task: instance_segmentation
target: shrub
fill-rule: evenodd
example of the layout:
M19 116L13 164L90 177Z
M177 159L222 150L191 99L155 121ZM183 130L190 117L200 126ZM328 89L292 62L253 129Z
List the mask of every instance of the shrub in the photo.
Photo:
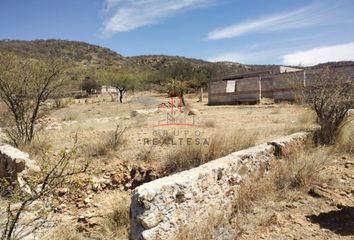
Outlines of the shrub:
M252 210L252 207L258 202L268 199L273 199L286 196L286 193L290 191L302 191L307 192L314 184L320 184L323 180L321 174L323 164L325 163L328 157L329 149L319 147L314 149L302 149L274 163L274 167L271 169L269 174L264 177L253 177L242 183L237 192L237 195L234 202L234 208L235 214L245 214Z
M87 94L90 95L99 91L100 91L101 87L101 86L97 81L93 79L88 76L82 81L80 88L81 87L82 90L86 91Z
M345 124L344 120L353 103L353 87L354 82L350 81L339 73L331 69L327 68L315 76L310 86L302 88L302 91L305 101L316 114L317 118L317 122L320 126L320 127L315 136L315 141L320 144L330 144L334 143L336 138L338 135L340 127Z
M41 105L63 87L65 81L67 65L61 60L39 60L24 58L9 54L0 54L0 96L8 111L9 128L5 130L8 137L17 148L31 142L37 130L35 124L41 113L42 109Z
M124 140L123 135L126 129L125 127L121 127L120 125L117 125L115 130L107 133L97 141L89 144L86 146L86 150L88 155L93 157L97 157L107 155L110 151L114 151L117 150L120 145L124 143Z

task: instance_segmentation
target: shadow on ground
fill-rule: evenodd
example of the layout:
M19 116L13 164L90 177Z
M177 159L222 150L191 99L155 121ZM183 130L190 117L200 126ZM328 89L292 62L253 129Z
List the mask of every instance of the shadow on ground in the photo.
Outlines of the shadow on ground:
M335 233L344 236L348 236L353 235L354 237L354 207L345 207L339 210L335 210L328 212L323 212L318 215L313 215L307 216L311 222L315 224L319 224L321 228L324 228L330 230Z

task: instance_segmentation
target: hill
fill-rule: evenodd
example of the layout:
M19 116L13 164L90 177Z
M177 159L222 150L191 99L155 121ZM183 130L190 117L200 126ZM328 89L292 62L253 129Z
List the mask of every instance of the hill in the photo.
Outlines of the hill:
M81 65L98 68L102 68L110 66L116 66L120 68L133 68L142 71L158 71L179 64L187 64L193 67L197 68L201 67L211 69L217 74L225 74L238 72L246 70L248 68L240 63L224 62L213 63L202 60L177 56L155 55L146 55L130 57L125 57L107 48L102 47L84 42L76 41L60 40L51 39L47 40L35 40L31 41L17 40L0 40L0 52L6 52L15 54L23 57L42 58L48 57L48 55L65 58L69 59Z
M51 40L36 40L32 41L12 40L4 40L0 41L0 52L9 52L23 57L40 58L44 58L49 56L66 58L78 63L91 66L108 66L116 64L120 65L125 63L125 60L123 56L107 48L104 48L99 46L77 41L57 40L49 39Z

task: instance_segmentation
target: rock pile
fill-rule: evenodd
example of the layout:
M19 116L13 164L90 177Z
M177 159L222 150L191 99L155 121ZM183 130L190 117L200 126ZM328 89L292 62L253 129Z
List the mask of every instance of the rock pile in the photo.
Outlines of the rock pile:
M99 177L92 177L92 183L91 187L92 191L97 192L107 189L114 189L119 188L122 190L131 190L144 183L149 182L158 178L158 174L155 173L152 169L148 169L140 166L131 166L121 165L114 171L106 172L103 176Z

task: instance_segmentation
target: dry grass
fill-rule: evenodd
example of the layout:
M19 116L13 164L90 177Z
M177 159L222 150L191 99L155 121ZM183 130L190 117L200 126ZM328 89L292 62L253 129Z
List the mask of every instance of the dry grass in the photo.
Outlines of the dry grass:
M139 160L146 162L151 162L153 161L155 156L155 152L154 150L156 146L152 144L149 148L142 147L138 153L136 158Z
M224 156L235 151L247 148L255 145L256 133L250 131L248 132L242 130L238 130L231 133L219 133L212 137L208 145L199 145L195 144L189 145L183 145L179 146L171 152L167 153L167 160L164 164L163 169L164 174L170 174L193 168L210 161Z
M274 165L273 169L271 169L269 175L262 178L252 178L243 183L238 190L236 199L235 200L235 214L245 214L249 212L255 204L257 204L266 199L270 199L274 200L280 197L284 198L289 191L296 191L307 192L314 184L320 184L325 180L321 174L324 165L328 158L329 148L318 147L314 149L301 149L293 153L287 157L277 161Z
M263 213L259 215L255 215L255 208L262 208L262 206L266 206L268 202L276 202L288 198L292 198L297 193L302 193L307 192L314 185L320 184L324 181L321 172L322 168L328 157L329 148L306 148L295 152L288 156L275 162L269 174L264 177L253 177L242 183L236 190L237 195L234 200L234 212L230 220L234 236L245 230L261 224L266 224L272 221L272 214ZM202 218L202 222L196 223L192 222L180 228L176 239L211 239L215 238L215 234L218 234L217 228L228 222L223 219L224 214L216 209L213 213Z
M60 120L63 121L72 121L77 120L78 116L74 113L68 113Z
M215 234L218 226L219 227L223 222L223 213L220 211L215 211L211 213L207 213L207 216L200 218L202 222L196 223L191 223L183 225L179 230L177 234L175 239L196 240L200 240L215 239Z
M60 240L64 239L64 235L66 240L84 240L85 238L71 225L59 225L42 236L41 239L46 240Z
M202 146L194 145L184 145L179 147L173 151L167 154L167 160L164 165L163 168L163 172L167 175L169 175L178 172L196 167L206 162L205 155L205 151Z
M43 140L39 135L37 135L30 144L23 146L21 150L25 151L23 152L28 152L31 156L31 158L37 159L42 157L50 150L52 146L51 145L48 141Z
M100 229L94 234L98 237L95 239L110 240L115 240L128 239L128 235L130 220L129 216L130 204L130 195L123 195L119 193L111 196L106 207L106 213L100 223Z
M88 156L95 157L103 156L108 155L111 151L115 151L121 146L125 143L124 134L125 130L126 132L126 127L121 127L120 125L116 125L116 126L115 130L111 131L109 131L102 136L98 141L87 144L85 149L88 155Z
M56 109L64 108L69 106L73 101L72 99L68 98L55 98L54 101L53 108Z
M277 107L278 108L273 108L270 112L270 114L280 114L281 113L281 109Z

